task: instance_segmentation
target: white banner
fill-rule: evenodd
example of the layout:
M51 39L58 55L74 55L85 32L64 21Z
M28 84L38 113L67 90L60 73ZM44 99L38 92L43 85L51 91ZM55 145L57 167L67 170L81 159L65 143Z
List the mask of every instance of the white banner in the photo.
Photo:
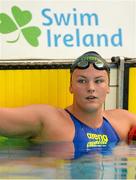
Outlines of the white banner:
M42 59L72 59L77 57L83 53L91 50L98 51L103 57L108 58L112 56L119 56L136 57L136 24L135 20L136 2L135 0L125 0L120 1L116 0L90 1L84 0L80 1L64 0L59 1L55 0L50 1L46 0L1 0L0 5L0 59L25 59L29 58Z

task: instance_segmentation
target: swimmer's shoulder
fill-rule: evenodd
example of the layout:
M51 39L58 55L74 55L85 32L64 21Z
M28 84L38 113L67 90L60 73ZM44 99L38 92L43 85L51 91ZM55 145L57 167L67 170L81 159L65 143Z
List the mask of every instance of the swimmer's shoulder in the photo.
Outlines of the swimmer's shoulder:
M107 117L109 119L113 119L115 122L116 120L119 121L128 122L133 124L133 122L136 126L136 114L132 113L127 110L123 109L113 109L109 110L105 110L103 113L103 116Z
M103 111L103 115L108 116L106 115L111 116L116 116L117 115L118 117L119 114L124 115L124 114L128 114L128 111L123 109L108 109L110 110L105 110Z
M136 125L136 115L135 115L131 113L126 110L120 109L114 109L110 110L107 110L103 112L103 116L108 120L114 129L115 129L121 140L126 141L127 139L128 133L133 125Z
M56 112L60 112L61 110L64 111L64 110L58 107L52 105L46 104L34 104L30 105L31 108L36 109L41 112L42 111L46 112L49 111L49 112L52 111ZM28 107L29 107L29 106L28 105Z
M42 120L47 120L45 119L49 120L53 119L53 121L62 121L62 120L66 121L68 119L69 121L69 114L62 108L61 108L54 106L46 104L35 104L37 105L32 105L36 110L39 114Z
M42 140L55 141L68 141L73 139L74 133L74 126L69 118L69 114L63 109L49 105L45 104L46 105L42 104L40 105L36 105L37 108L40 113L40 120L42 123L42 125L41 132L38 134L39 135L32 140L37 141L40 139L42 142Z

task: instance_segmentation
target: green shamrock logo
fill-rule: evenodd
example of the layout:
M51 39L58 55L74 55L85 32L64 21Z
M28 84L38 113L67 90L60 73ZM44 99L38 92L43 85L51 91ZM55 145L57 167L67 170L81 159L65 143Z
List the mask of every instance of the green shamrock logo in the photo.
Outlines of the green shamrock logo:
M41 35L41 31L38 27L34 26L30 26L28 27L24 26L26 25L32 20L32 16L31 12L24 10L26 11L22 11L19 7L15 6L13 6L11 10L12 12L12 14L15 20L15 22L13 21L11 17L4 13L0 13L0 33L5 34L7 34L13 32L17 30L19 30L21 31L16 39L12 41L6 41L9 43L15 43L19 39L21 32L28 43L33 46L36 47L39 45L38 37ZM16 21L16 25L15 23Z

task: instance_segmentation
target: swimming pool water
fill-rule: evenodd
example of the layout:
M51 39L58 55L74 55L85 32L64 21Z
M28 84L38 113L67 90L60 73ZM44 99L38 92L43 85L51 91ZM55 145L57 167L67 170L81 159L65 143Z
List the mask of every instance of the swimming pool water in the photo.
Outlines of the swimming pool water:
M108 152L102 153L98 151L89 151L85 154L83 154L75 159L71 143L47 143L39 145L30 145L24 146L20 145L16 145L12 146L10 143L5 146L0 148L0 178L7 179L9 178L14 179L136 179L136 145L134 144L129 145L122 143L114 147L110 153Z

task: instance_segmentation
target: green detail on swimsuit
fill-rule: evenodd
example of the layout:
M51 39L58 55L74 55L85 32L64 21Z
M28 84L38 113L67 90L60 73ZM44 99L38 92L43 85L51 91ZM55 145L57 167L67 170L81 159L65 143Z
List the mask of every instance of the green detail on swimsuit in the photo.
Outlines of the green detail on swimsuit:
M18 41L21 33L24 37L27 42L32 46L37 47L39 44L38 38L41 34L41 30L38 27L34 26L26 26L32 19L32 15L30 11L22 11L19 7L15 6L13 6L11 10L14 18L12 19L11 17L4 13L0 13L0 33L5 34L11 33L17 31L18 29L18 36L13 40L9 40L6 42L10 43L14 43Z

